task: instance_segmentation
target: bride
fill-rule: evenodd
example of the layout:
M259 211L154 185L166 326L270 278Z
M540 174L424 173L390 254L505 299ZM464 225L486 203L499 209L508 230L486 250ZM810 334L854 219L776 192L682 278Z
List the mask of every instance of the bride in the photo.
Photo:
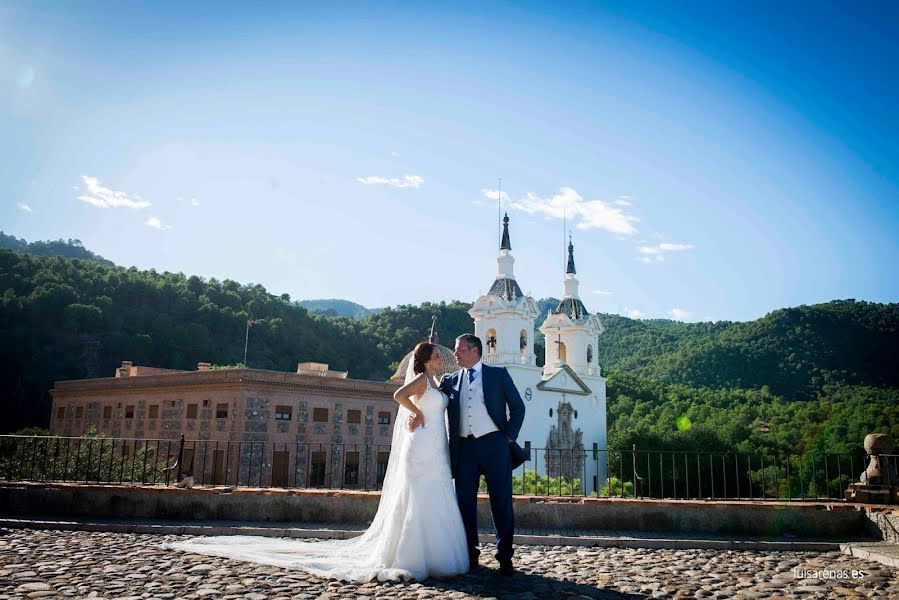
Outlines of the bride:
M435 344L423 342L416 346L403 386L395 392L394 398L400 405L395 422L390 456L376 515L365 533L354 539L313 542L251 536L225 536L198 538L189 541L166 544L168 548L301 570L320 577L362 583L374 580L423 580L430 576L451 576L466 572L469 567L467 543L451 477L445 421L447 397L438 390L434 377L442 366L442 357Z

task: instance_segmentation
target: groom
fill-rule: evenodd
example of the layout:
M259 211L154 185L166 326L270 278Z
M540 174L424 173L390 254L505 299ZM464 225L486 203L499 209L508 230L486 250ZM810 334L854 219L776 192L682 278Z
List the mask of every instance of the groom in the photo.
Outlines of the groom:
M479 338L471 334L463 334L456 339L454 355L462 369L446 377L439 388L448 396L449 449L458 505L465 528L471 569L478 565L477 498L480 476L485 475L497 540L497 557L502 575L511 576L514 572L512 565L514 522L512 499L512 464L510 454L511 448L522 452L515 442L524 419L525 408L517 389L505 368L488 366L481 362L482 344Z

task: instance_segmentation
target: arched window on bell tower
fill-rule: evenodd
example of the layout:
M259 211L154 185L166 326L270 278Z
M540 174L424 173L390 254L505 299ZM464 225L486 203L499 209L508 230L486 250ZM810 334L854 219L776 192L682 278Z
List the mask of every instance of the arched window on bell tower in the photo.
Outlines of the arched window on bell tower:
M522 357L526 356L528 352L528 338L527 333L525 329L521 329L520 334L520 340L519 344L520 348L520 353Z
M490 328L487 332L487 337L486 341L487 351L488 354L496 354L497 342L497 336L496 329Z
M593 362L593 348L592 344L588 344L586 352L586 361L589 366L592 366Z
M563 342L558 342L558 348L559 360L564 363L568 362L567 361L567 356L566 347Z

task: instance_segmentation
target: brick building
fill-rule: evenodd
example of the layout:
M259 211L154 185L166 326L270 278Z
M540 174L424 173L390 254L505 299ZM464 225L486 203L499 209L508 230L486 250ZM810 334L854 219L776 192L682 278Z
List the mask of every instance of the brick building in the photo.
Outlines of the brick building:
M95 432L104 438L119 439L110 445L125 456L143 451L159 455L175 448L182 433L186 439L181 472L192 474L197 483L212 484L371 488L378 487L385 473L397 405L392 397L397 384L348 379L345 372L330 371L326 364L301 362L296 373L243 369L213 370L208 363L199 363L197 371L183 371L137 366L125 361L113 377L56 382L52 391L53 401L50 430L53 435L78 437Z

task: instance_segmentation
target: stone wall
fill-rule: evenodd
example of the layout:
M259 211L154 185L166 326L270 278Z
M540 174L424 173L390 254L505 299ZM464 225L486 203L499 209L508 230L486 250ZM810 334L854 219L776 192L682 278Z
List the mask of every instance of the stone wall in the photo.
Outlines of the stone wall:
M374 517L380 498L379 493L333 490L284 490L241 488L176 489L171 487L68 484L0 483L0 514L8 516L93 516L97 517L195 520L223 520L328 523L367 523ZM855 505L803 502L706 502L585 498L553 499L521 496L514 498L516 526L522 528L663 531L702 533L722 535L787 536L845 539L868 535L866 512ZM492 522L487 496L479 497L479 526L490 527Z
M864 509L868 520L868 529L870 534L875 537L881 538L884 540L899 544L899 508L867 507Z

